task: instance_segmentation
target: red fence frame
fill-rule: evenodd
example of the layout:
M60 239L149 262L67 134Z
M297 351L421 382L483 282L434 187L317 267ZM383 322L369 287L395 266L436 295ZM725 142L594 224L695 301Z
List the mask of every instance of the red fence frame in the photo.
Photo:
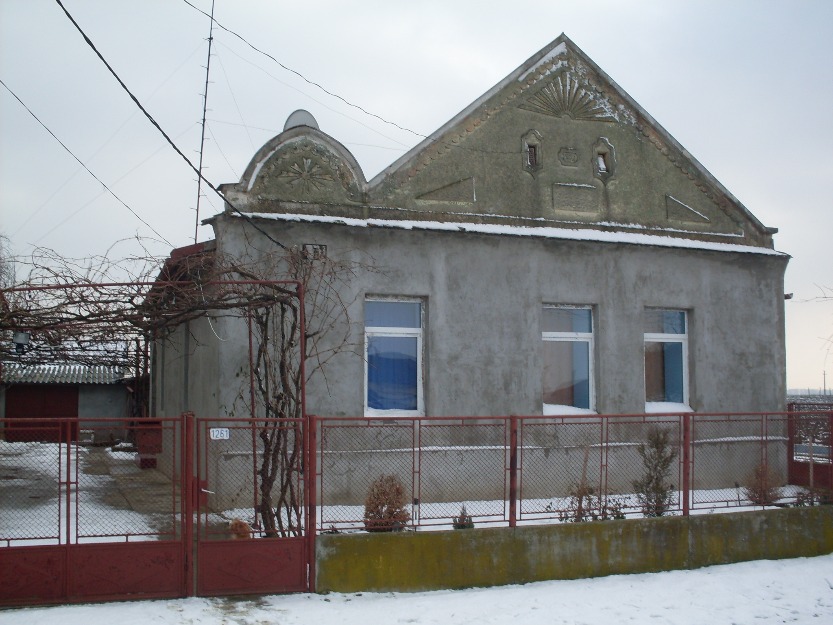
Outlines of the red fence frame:
M127 519L114 530L95 528L95 482L81 481L81 446L75 439L72 431L109 428L115 423L131 430L136 423L128 419L84 419L72 418L52 421L62 434L56 444L59 462L52 472L57 495L54 505L58 513L53 522L54 532L0 535L0 605L20 605L46 603L117 600L128 598L175 598L183 595L188 563L181 520L188 518L182 475L171 479L168 512L162 515L170 525L158 531L134 531ZM175 465L177 455L183 452L184 441L181 418L156 419L154 423L170 437L170 448L163 454ZM36 469L42 472L48 465L37 465ZM7 507L14 502L3 502Z
M493 488L502 493L506 505L504 514L498 518L476 518L478 524L498 523L514 527L520 523L541 522L557 519L557 514L538 511L530 514L525 506L525 482L530 470L526 455L528 430L540 424L568 427L578 424L594 424L598 426L599 472L598 492L602 492L611 477L608 456L618 443L611 439L611 428L631 425L635 427L659 423L676 429L679 444L676 462L672 471L673 484L678 485L679 498L669 513L689 515L698 510L727 509L753 506L741 497L742 486L736 482L703 495L697 484L709 481L709 471L713 469L710 454L718 453L721 445L734 445L745 450L748 463L761 465L766 471L775 466L791 469L789 475L794 477L793 467L797 464L794 438L788 425L796 418L792 413L684 413L658 414L473 417L398 417L390 420L344 417L312 417L310 431L318 437L314 447L318 460L316 478L318 497L316 504L322 514L317 530L323 532L362 529L362 521L353 505L351 516L340 519L328 512L334 505L327 499L330 483L323 458L332 453L347 453L334 450L327 441L337 432L375 428L394 427L414 428L413 447L398 452L410 455L411 473L409 480L414 503L411 527L437 526L436 518L426 518L416 511L428 502L424 496L424 464L423 429L440 423L463 428L481 426L487 423L503 424L506 432L503 453L506 459L504 484L492 483ZM822 468L816 464L816 485L831 489L830 484L819 477L822 472L833 474L833 458ZM807 479L788 482L794 486L808 487ZM833 410L822 413L833 424ZM451 525L451 515L447 514L443 525Z
M56 505L55 531L38 536L4 537L0 527L0 605L9 605L139 598L168 598L203 594L279 592L272 587L199 587L193 546L199 542L194 523L201 506L202 473L198 469L200 456L209 452L198 445L200 428L207 428L211 422L238 423L242 427L256 427L257 419L198 419L189 413L173 418L156 418L147 424L174 435L172 442L163 449L176 473L171 482L171 514L176 518L174 534L163 540L147 541L144 533L97 533L84 530L82 521L84 501L79 498L79 442L72 441L71 429L78 426L78 419L56 420L52 428L60 432L56 481L59 486ZM529 442L533 426L542 424L565 428L583 424L597 426L598 476L602 488L613 479L610 456L618 443L612 434L614 427L639 427L658 422L676 426L681 450L672 471L680 485L680 499L671 512L685 515L706 507L737 508L731 498L695 501L693 487L704 462L699 446L705 442L701 432L730 425L752 435L741 439L763 462L786 462L791 472L800 461L795 423L802 418L822 419L833 432L833 410L819 412L710 414L634 415L403 418L392 420L308 417L303 435L304 536L294 544L274 542L274 557L285 557L290 547L293 557L306 559L306 587L286 588L282 591L315 590L315 534L328 529L323 515L319 524L317 514L330 505L323 490L327 480L324 456L329 452L327 431L339 432L349 429L359 431L384 425L409 429L410 448L394 452L407 454L414 502L422 505L428 478L423 472L425 447L442 439L435 434L446 428L496 427L492 460L499 459L499 467L488 476L504 496L503 513L491 518L477 518L478 524L497 523L514 527L522 523L548 522L558 517L524 509L526 482L533 468ZM826 445L826 456L819 455L815 468L816 488L822 487L822 475L833 477L833 451ZM438 516L415 519L412 526L438 526ZM787 458L772 458L773 449L786 449ZM25 544L33 537L50 544ZM266 542L254 541L249 547L254 550ZM429 434L428 427L441 426Z

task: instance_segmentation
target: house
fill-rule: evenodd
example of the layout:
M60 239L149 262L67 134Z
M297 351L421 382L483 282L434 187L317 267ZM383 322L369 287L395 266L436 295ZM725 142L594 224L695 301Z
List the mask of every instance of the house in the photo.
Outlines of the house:
M120 368L107 366L61 365L37 365L2 362L0 394L0 420L3 424L2 433L7 442L40 441L55 441L60 439L55 419L73 419L71 434L73 440L79 440L79 431L88 428L98 441L124 438L124 424L117 421L128 417L130 391Z
M227 210L207 220L215 230L212 254L266 266L271 279L288 277L293 249L308 263L332 262L350 270L333 285L342 313L329 325L342 342L322 345L330 354L325 371L311 373L307 387L307 413L351 417L615 414L666 412L783 412L785 389L784 274L789 256L774 249L775 229L765 226L564 34L529 59L430 136L368 182L355 158L306 111L293 112L282 131L255 154L238 183L222 185ZM199 416L244 416L251 360L244 322L216 317L171 337L157 361L154 402L160 417L191 409Z

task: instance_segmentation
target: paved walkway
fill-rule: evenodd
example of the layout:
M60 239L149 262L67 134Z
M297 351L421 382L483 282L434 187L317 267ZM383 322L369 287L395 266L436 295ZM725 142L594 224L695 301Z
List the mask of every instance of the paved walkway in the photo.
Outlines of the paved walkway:
M105 447L89 447L80 456L80 470L83 475L104 475L112 478L102 482L104 490L101 495L105 503L115 508L132 510L143 514L156 513L166 513L171 512L174 498L178 505L178 485L159 470L149 468L141 469L136 465L134 452L109 452Z

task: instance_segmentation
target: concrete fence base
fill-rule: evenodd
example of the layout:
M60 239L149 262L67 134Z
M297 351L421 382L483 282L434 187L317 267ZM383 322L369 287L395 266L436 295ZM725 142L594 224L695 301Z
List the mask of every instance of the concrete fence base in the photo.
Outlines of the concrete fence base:
M419 591L514 584L551 580L693 568L751 560L815 556L833 552L833 506L777 510L543 526L381 534L324 535L317 537L317 573L316 588L317 592L398 591Z

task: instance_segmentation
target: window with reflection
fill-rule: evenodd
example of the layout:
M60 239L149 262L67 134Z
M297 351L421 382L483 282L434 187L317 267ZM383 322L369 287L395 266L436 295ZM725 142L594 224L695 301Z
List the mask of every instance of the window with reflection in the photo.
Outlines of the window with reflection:
M368 416L405 415L423 415L422 382L422 344L423 330L422 326L423 310L422 302L417 300L405 300L380 299L365 301L365 411Z
M548 306L543 307L542 322L543 356L543 371L542 375L544 414L556 414L564 408L594 409L593 369L594 338L593 333L593 315L590 307L567 306Z
M645 373L646 403L662 402L688 405L687 355L687 318L686 311L661 309L646 309L644 315Z

